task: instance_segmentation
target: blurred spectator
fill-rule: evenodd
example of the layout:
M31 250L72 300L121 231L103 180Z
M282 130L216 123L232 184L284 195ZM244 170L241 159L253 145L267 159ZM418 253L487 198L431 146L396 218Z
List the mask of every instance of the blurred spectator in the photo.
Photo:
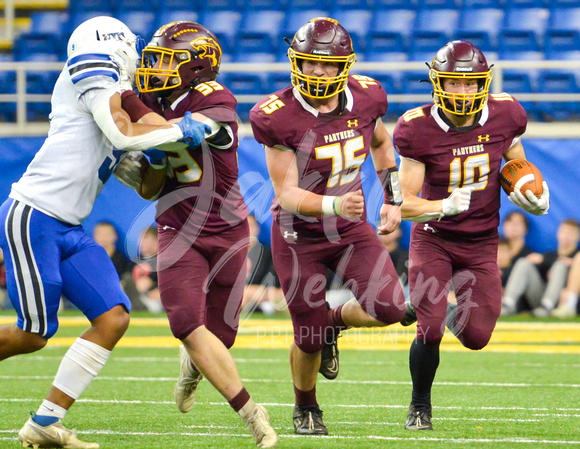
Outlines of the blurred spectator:
M497 257L498 267L500 271L502 284L502 290L505 286L508 278L512 268L512 263L510 249L509 240L504 237L500 237L498 244L498 252Z
M163 311L159 293L156 264L158 249L158 230L156 226L150 226L143 231L140 238L139 247L139 258L141 262L137 264L133 267L132 276L134 281L142 302L150 312L157 313Z
M93 238L95 242L104 248L111 259L120 279L122 278L125 273L130 272L132 268L132 264L125 255L117 250L117 245L119 236L115 227L110 221L100 221L95 226L93 230Z
M558 307L550 313L551 315L558 318L567 318L575 316L578 311L578 300L580 293L580 253L577 253L573 258L568 277L566 286L560 296L560 302Z
M266 246L261 244L258 239L260 228L254 216L250 214L248 220L250 231L250 246L247 259L247 270L246 285L242 305L242 309L249 305L252 311L257 311L268 315L287 310L285 299L276 273L273 264L271 249Z
M558 304L561 293L566 283L568 272L573 258L578 251L578 244L580 240L580 223L574 219L566 219L561 222L557 232L558 248L554 251L547 252L542 254L534 253L518 260L515 264L507 282L502 301L502 315L512 315L523 308L524 297L534 316L547 316L550 312Z
M502 225L502 233L507 242L508 258L507 264L503 260L504 268L500 268L502 275L502 286L505 287L510 274L516 261L521 258L527 256L533 252L525 243L525 239L529 229L529 223L528 219L524 213L518 210L514 210L507 214Z

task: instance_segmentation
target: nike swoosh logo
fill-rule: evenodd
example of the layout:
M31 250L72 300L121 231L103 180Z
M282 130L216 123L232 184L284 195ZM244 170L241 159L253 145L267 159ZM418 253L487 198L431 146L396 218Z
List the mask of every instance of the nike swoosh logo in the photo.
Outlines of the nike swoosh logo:
M327 368L328 371L333 373L337 372L339 368L338 367L338 363L333 358L332 365L328 367Z

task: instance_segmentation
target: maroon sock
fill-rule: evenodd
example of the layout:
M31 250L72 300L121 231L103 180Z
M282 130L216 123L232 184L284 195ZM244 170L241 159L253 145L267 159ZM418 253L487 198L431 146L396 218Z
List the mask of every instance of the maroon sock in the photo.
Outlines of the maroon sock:
M250 396L246 389L242 388L238 394L232 399L228 402L235 412L239 412L240 408L241 410L245 404L250 400Z
M344 305L340 305L339 307L332 309L328 309L328 321L329 325L339 330L343 330L347 328L343 320L342 315L342 309Z
M316 385L312 390L308 391L304 391L300 390L294 385L295 401L297 406L303 407L312 406L319 407L316 399Z

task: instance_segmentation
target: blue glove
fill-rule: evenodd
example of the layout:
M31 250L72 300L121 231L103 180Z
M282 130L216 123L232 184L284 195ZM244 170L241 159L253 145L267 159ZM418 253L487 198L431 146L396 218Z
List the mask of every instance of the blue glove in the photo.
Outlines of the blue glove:
M188 111L180 122L177 123L184 136L180 141L188 143L190 147L196 147L200 145L205 138L205 133L211 133L211 128L207 125L197 121L191 118L192 113Z
M160 169L164 168L167 164L167 157L165 152L154 148L153 148L143 152L149 159L150 165L155 169Z

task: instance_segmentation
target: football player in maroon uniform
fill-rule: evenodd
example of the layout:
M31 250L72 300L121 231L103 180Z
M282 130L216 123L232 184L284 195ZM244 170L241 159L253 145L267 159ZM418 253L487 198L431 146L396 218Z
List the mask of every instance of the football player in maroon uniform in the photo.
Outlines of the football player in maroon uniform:
M167 313L172 333L184 343L180 348L181 371L174 393L178 409L185 414L192 408L198 383L205 376L226 399L252 432L259 447L274 447L278 439L265 408L253 402L241 381L234 361L228 350L233 344L236 336L246 276L246 257L250 242L246 208L238 183L236 100L230 91L216 80L223 52L215 35L200 24L189 22L173 22L160 28L144 50L141 68L137 69L137 82L142 102L131 92L123 93L123 106L135 120L147 123L160 115L169 121L193 113L194 118L212 127L203 144L196 147L181 145L150 151L150 166L143 174L143 182L137 186L140 194L149 199L159 198L156 219L159 229L158 279L162 303Z
M501 283L497 260L500 195L499 175L502 159L526 159L520 137L526 131L527 120L525 112L516 99L506 93L488 95L492 72L482 52L469 42L452 41L438 51L430 67L429 78L433 86L434 103L409 110L399 119L394 132L394 144L401 157L400 182L403 198L402 217L413 222L411 237L409 279L412 305L417 315L417 335L410 349L410 368L413 384L412 399L405 428L409 430L432 430L430 392L439 361L439 347L445 327L447 300L450 285L454 287L458 305L448 325L464 346L474 350L482 349L489 341L501 308ZM522 195L519 191L512 194L509 199L528 212L538 215L546 214L549 204L548 187L545 183L542 198Z
M272 245L274 263L293 320L294 340L289 354L295 394L293 421L296 434L328 435L316 397L317 372L332 380L338 374L338 361L335 342L338 331L347 327L384 326L400 320L404 312L402 288L388 252L384 249L366 218L365 203L361 188L360 167L370 153L385 192L385 203L382 207L380 232L389 233L400 224L400 197L397 168L391 139L381 120L387 109L387 96L381 85L372 78L348 74L356 59L349 34L337 21L329 18L315 18L300 28L292 40L288 53L291 64L291 86L274 93L251 109L250 118L255 138L265 147L268 168L275 192L273 208ZM325 292L327 267L336 273L357 297L337 309L327 310ZM330 347L329 355L321 365L321 350Z

